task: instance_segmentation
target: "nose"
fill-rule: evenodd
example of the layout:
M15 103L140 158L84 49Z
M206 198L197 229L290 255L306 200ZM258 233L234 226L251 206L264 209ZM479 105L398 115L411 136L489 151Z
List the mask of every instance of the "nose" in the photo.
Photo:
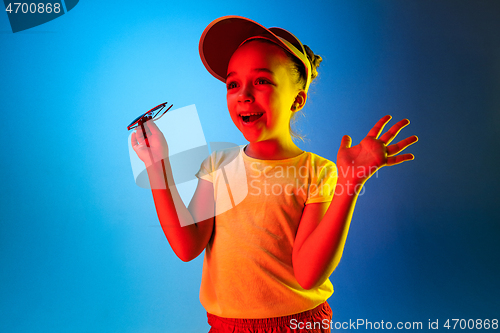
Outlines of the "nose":
M254 98L251 85L245 84L246 85L242 85L238 96L238 102L245 103L252 103L254 100Z

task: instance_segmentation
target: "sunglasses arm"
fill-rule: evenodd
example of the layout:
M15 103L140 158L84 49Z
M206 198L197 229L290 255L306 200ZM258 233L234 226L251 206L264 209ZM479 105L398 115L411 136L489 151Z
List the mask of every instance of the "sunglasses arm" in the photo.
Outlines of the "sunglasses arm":
M141 127L142 131L145 141L147 147L150 148L149 142L148 140L144 126L144 124L142 120L140 120L138 124ZM152 164L154 163L153 156L151 149L148 149L150 160Z

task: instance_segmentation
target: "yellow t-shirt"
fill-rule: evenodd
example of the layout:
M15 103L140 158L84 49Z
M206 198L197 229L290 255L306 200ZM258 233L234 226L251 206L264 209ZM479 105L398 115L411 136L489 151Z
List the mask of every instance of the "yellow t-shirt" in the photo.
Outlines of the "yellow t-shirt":
M214 183L215 213L215 233L206 246L200 292L200 301L208 313L227 318L269 318L289 315L313 309L332 295L333 287L328 278L320 287L309 290L303 289L298 283L293 273L292 254L295 237L304 207L308 203L328 202L332 200L337 178L337 171L334 163L313 153L304 152L298 156L283 160L261 160L249 157L244 151L244 145L233 148L213 152L202 164L196 176Z

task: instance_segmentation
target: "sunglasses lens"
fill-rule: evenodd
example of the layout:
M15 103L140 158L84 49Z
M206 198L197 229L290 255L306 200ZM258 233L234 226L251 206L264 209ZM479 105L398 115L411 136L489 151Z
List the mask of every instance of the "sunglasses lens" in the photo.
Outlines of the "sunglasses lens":
M158 116L163 110L166 106L167 103L163 103L150 110L146 113L138 117L133 121L131 123L128 127L129 130L134 129L138 126L140 122L146 122L146 121L159 118L168 111L173 105L172 105L159 117Z
M159 105L151 110L149 111L154 112L164 107L163 103L162 105Z

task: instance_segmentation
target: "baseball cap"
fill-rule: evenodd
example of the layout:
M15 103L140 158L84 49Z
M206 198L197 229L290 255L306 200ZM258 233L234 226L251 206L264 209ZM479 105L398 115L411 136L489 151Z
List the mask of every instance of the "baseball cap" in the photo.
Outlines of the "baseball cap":
M216 78L225 83L227 74L228 65L231 57L241 44L251 39L258 39L260 38L269 40L280 46L297 58L298 58L305 68L307 79L305 89L307 93L311 80L311 65L309 61L304 47L300 40L287 30L275 27L269 29L250 19L239 16L225 16L217 19L210 23L205 29L200 39L199 48L200 56L203 63L209 72Z

